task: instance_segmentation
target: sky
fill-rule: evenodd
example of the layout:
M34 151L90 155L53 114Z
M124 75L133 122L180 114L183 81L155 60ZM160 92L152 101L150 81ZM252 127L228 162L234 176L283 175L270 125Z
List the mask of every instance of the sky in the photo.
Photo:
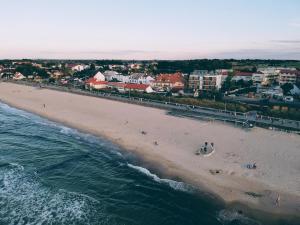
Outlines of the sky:
M285 59L300 59L300 0L25 0L0 0L0 59L34 58L49 59L184 59L207 58L238 58Z

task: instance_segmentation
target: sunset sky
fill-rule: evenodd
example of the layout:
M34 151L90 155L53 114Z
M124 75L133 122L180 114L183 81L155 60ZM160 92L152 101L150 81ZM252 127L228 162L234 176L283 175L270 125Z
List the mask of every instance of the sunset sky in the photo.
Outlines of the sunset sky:
M0 58L43 58L86 59L180 59L203 58L251 58L286 59L300 59L300 0L170 0L28 0L24 1L16 0L0 0L1 6Z

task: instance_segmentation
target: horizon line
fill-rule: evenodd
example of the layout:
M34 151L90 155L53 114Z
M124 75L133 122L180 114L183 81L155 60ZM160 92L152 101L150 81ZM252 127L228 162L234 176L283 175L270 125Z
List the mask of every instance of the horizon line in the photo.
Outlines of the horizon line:
M85 58L0 58L0 61L9 60L9 61L18 60L16 61L23 60L64 60L69 61L73 60L90 61L103 61L107 60L116 61L184 61L203 60L258 60L277 61L300 61L300 59L286 59L266 58L215 58L203 57L205 58L201 58L177 59L131 59L111 58L89 58L91 59Z

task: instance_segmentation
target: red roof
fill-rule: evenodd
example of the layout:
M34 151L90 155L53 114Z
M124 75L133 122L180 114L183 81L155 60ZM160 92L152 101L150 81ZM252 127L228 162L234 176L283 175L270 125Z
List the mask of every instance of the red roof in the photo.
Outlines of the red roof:
M225 75L228 75L228 71L223 71L222 70L221 75L227 76Z
M125 85L125 88L128 89L145 90L151 85L141 84L137 84L129 83Z
M284 70L280 70L280 73L287 74L293 74L300 75L300 71L294 70L282 69Z
M108 82L106 81L98 81L94 78L91 78L85 81L87 84L99 85L104 84L108 84Z
M237 71L235 74L235 76L252 76L253 74L254 73L248 72L243 72Z
M183 82L183 78L181 73L175 73L173 74L161 74L156 78L154 82L165 83L170 83Z
M115 82L108 82L109 87L110 86L119 87L123 87L124 88L126 84L125 83Z

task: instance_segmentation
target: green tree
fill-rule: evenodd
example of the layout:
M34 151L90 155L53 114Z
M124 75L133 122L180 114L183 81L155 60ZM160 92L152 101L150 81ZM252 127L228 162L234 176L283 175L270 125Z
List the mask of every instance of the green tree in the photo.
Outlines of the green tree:
M281 87L283 91L284 95L286 95L290 93L290 92L293 88L294 87L293 84L289 83L286 83L281 86Z

